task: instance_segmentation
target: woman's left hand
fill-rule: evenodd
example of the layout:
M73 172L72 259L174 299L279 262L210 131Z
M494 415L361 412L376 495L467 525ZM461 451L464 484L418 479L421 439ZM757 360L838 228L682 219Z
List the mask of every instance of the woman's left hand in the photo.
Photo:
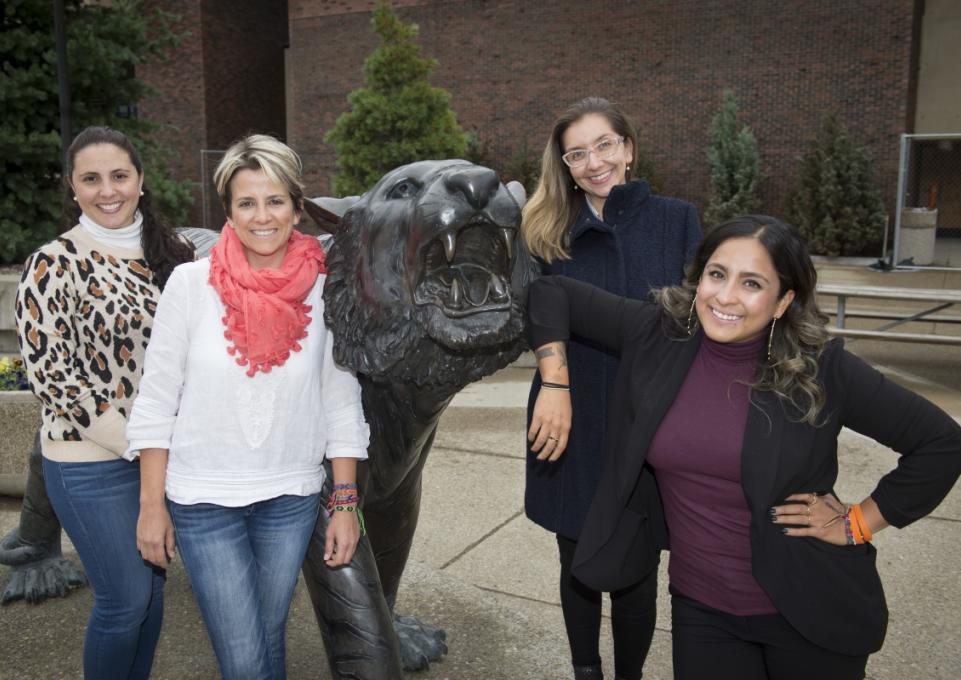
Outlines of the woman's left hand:
M786 498L787 504L772 507L770 513L772 522L782 525L792 525L781 530L787 535L794 537L813 537L834 545L847 545L844 517L847 513L847 507L831 494L822 496L812 492L794 494Z
M336 567L348 564L351 560L360 539L360 529L358 517L356 512L334 511L327 527L324 560L328 567Z

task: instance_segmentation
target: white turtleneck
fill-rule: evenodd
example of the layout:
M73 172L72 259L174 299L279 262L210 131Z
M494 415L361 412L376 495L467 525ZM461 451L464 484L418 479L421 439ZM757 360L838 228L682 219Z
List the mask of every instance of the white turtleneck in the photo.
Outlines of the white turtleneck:
M98 242L108 246L129 250L141 250L141 239L143 220L142 213L138 209L134 215L134 220L130 226L119 228L105 228L90 219L85 213L81 213L79 221L82 228L86 232Z

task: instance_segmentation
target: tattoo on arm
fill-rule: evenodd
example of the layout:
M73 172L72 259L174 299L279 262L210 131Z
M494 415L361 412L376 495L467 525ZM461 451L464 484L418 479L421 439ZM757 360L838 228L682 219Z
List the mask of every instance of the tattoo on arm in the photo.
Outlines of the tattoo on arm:
M543 347L535 351L535 358L538 360L557 355L559 360L559 368L563 368L567 366L566 352L563 344L555 344Z

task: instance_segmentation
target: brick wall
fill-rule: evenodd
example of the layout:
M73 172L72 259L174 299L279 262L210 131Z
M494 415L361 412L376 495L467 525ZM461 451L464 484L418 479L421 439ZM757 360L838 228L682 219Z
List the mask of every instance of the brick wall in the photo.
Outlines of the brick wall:
M156 59L137 68L137 75L155 90L156 94L138 103L139 115L147 119L168 126L161 133L162 142L171 150L172 172L179 180L188 180L194 183L195 203L188 217L189 224L201 225L199 178L200 172L199 151L205 143L206 114L203 72L203 50L201 24L202 13L200 0L147 0L144 5L147 12L159 7L178 16L172 27L174 31L183 36L178 46L162 59ZM146 182L150 181L151 168L146 168Z
M148 10L157 7L176 15L175 31L183 34L180 44L160 59L138 68L138 74L159 93L140 104L140 112L144 117L171 126L163 133L164 141L175 154L177 177L194 182L194 205L188 218L191 225L203 225L201 182L208 182L208 195L213 191L208 178L201 178L201 149L225 149L234 140L250 131L270 133L282 138L286 136L286 110L284 76L284 51L287 40L287 1L283 0L239 3L228 0L149 0L144 4ZM214 198L209 224L222 224L222 213Z
M476 128L502 165L525 140L535 149L542 148L554 118L573 100L594 93L618 101L632 117L660 177L663 192L693 200L703 209L708 197L707 128L726 87L738 95L743 118L758 138L765 176L762 189L765 210L782 215L799 161L824 114L834 111L874 153L885 198L893 214L899 134L905 131L913 99L911 73L915 6L911 0L796 0L788 3L759 0L581 1L439 0L396 4L401 19L418 23L423 53L440 61L431 82L452 92L452 105L465 129ZM288 138L310 169L308 184L313 194L326 193L335 158L322 137L347 105L346 93L363 84L362 62L377 42L370 29L368 1L291 0L288 87Z

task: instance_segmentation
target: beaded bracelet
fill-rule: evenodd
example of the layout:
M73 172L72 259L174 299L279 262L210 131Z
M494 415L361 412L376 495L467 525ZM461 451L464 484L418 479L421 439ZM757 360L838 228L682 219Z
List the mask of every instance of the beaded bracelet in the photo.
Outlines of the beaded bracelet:
M338 512L336 511L344 512L355 513L358 520L360 531L360 535L362 536L366 535L366 529L364 517L362 510L356 505L343 505L337 504L330 508L331 512Z
M363 513L359 505L359 496L356 492L357 484L343 484L341 485L334 485L335 490L328 499L326 509L329 516L334 512L348 512L356 514L359 524L361 537L366 535L366 528Z
M843 517L844 524L846 537L846 541L847 545L856 545L856 541L852 530L851 523L850 514L845 514Z

